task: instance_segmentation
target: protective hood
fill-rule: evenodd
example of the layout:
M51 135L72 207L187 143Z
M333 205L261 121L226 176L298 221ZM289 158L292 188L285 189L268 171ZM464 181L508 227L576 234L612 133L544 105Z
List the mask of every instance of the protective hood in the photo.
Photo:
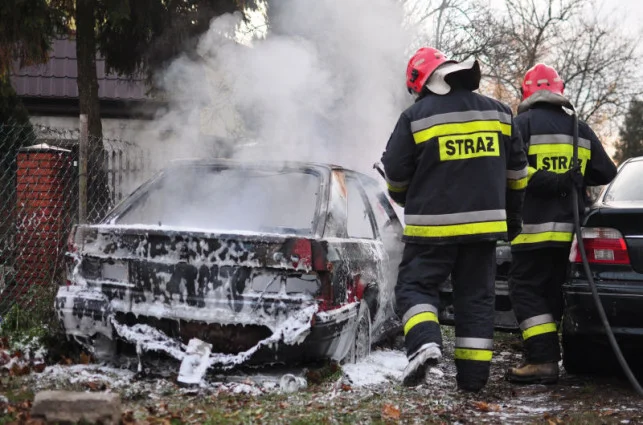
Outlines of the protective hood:
M541 102L559 106L567 108L573 111L575 110L571 102L565 97L559 94L554 93L548 90L539 90L520 103L518 107L518 114L526 111L534 106L534 104Z
M481 73L479 64L477 60L469 60L461 62L449 61L439 66L431 75L426 84L427 89L438 95L447 95L451 90L451 86L447 83L446 78L448 75L458 73L459 80L462 87L472 91L478 89L481 77Z

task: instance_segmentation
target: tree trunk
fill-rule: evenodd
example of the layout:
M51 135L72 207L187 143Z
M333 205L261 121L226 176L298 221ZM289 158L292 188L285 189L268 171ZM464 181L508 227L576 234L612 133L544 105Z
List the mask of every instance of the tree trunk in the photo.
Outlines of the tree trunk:
M79 102L80 104L80 113L88 115L88 126L90 138L97 140L102 139L102 125L100 119L100 106L98 98L98 86L96 64L95 13L95 0L76 0L76 23L77 27L76 42Z
M88 118L88 133L89 137L87 171L87 190L88 196L87 203L88 221L93 222L103 217L111 206L107 175L104 165L105 151L102 138L102 125L100 117L100 107L98 95L99 86L97 77L96 62L95 6L96 0L76 0L76 26L77 80L79 99L80 114L86 114Z

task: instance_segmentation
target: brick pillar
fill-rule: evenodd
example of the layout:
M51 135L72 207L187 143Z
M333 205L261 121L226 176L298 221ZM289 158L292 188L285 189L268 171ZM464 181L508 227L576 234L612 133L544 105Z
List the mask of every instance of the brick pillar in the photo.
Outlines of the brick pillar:
M42 144L21 149L17 158L17 186L16 291L16 296L25 295L33 285L43 285L58 284L58 277L63 275L62 263L66 239L73 215L71 208L73 192L72 186L73 162L71 151Z

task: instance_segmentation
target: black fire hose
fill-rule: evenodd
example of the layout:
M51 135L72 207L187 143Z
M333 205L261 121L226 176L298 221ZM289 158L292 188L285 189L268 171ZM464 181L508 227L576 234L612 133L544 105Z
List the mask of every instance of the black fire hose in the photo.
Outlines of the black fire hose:
M612 349L621 367L634 389L639 395L643 396L643 389L632 372L620 349L606 315L594 281L592 272L590 269L583 241L580 220L579 190L575 185L572 194L572 199L574 203L573 213L574 215L574 223L577 242L577 248L580 253L584 268L591 290L594 302ZM573 153L572 166L578 165L578 117L574 108L572 108L574 120L573 139Z

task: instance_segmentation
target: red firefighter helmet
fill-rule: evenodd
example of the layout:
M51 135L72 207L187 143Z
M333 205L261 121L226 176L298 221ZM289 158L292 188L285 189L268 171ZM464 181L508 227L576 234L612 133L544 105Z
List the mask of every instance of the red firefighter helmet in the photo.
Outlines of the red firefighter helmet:
M421 93L425 84L433 72L441 65L446 62L455 62L453 61L449 61L441 51L430 47L422 47L412 56L407 65L406 78L407 87L410 93Z
M540 62L526 72L522 85L522 96L524 100L539 90L547 90L559 95L563 95L565 84L555 69Z

